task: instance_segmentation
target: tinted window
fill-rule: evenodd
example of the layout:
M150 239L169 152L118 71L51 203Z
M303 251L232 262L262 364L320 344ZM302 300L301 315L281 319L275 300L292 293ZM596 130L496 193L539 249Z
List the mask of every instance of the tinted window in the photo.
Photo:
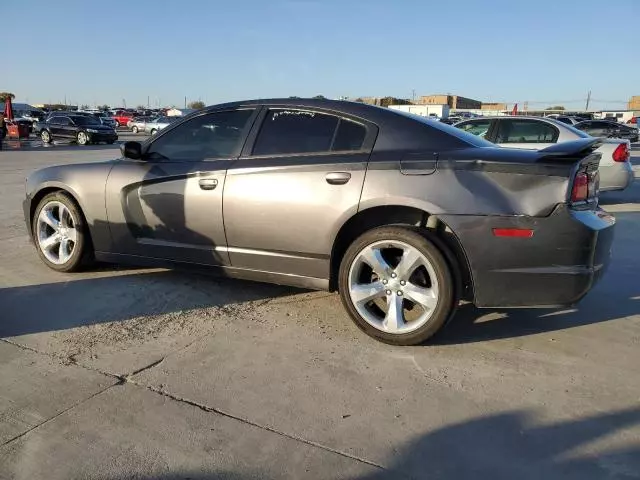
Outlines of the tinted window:
M557 140L558 132L554 126L544 122L520 120L500 120L499 125L496 143L552 143Z
M455 125L457 127L464 131L480 137L485 139L491 125L491 120L480 120L476 121L471 121Z
M335 136L332 147L331 146L332 151L346 151L361 150L366 134L366 127L357 123L344 119L340 119L338 130Z
M73 122L77 125L85 126L90 125L99 125L100 121L94 117L90 116L76 116L72 117Z
M556 119L561 122L565 124L573 125L572 124L572 122L570 118L568 117L557 117Z
M166 133L153 142L148 152L150 158L163 158L185 160L196 160L206 158L228 158L238 153L243 139L243 131L254 110L235 110L233 111L219 112L201 115L181 124Z
M338 117L311 111L282 109L284 110L270 110L266 116L253 149L253 155L286 154L320 152L326 152L330 150L335 131L338 124Z
M48 123L55 125L60 125L61 123L61 118L63 117L53 116L49 118Z

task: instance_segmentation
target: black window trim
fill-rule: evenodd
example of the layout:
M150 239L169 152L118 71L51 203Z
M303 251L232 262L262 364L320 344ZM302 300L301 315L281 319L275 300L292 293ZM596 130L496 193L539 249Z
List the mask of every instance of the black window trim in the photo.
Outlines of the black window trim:
M279 105L262 105L260 113L254 122L253 127L246 141L241 153L240 158L247 159L267 159L277 157L333 156L359 155L372 152L378 132L378 126L369 121L343 112L320 108L292 105ZM321 151L315 152L267 154L259 155L254 155L253 150L259 133L270 110L291 110L313 112L337 117L339 121L344 118L345 119L364 126L366 130L365 137L362 146L359 150ZM332 139L331 146L335 140L339 126L339 122Z
M495 119L497 120L495 128L495 139L491 141L493 141L497 140L497 136L500 126L499 122L508 121L516 121L534 123L542 123L549 126L554 130L554 134L551 141L547 142L510 142L498 144L496 145L505 145L522 143L535 145L539 143L543 144L548 143L557 143L560 134L560 130L557 126L550 122L529 118L523 118L508 117L504 118Z

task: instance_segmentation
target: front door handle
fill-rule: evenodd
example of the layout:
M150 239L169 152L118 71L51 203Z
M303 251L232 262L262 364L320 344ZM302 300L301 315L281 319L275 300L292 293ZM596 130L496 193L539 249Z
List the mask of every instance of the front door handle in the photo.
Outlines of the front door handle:
M200 179L199 181L199 185L201 189L206 190L212 190L216 188L218 183L217 179Z
M326 180L328 184L335 185L340 185L345 184L351 179L351 174L347 172L331 172L326 174Z

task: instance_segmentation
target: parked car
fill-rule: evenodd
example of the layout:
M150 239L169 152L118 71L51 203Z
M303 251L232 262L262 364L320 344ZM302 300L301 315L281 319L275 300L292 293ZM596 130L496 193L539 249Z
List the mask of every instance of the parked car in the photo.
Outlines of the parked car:
M135 116L134 113L125 111L117 111L113 116L113 118L116 124L116 127L126 126L129 121Z
M596 137L617 138L627 139L633 143L638 142L639 138L639 133L638 129L620 123L604 120L593 120L589 121L584 121L575 125L576 128Z
M570 125L574 125L580 122L582 120L575 117L564 115L549 115L545 118L553 118L553 119L566 124Z
M487 117L469 120L455 124L456 127L490 141L506 148L531 149L539 150L558 143L591 138L588 134L578 129L549 117L503 116L505 117ZM622 190L628 187L634 180L634 175L630 161L630 146L627 140L604 139L596 150L602 155L599 166L600 190Z
M144 128L144 132L154 135L170 125L170 124L183 117L174 117L162 116L154 119L146 123Z
M638 126L638 117L634 116L626 122L628 126L629 125L634 125Z
M229 103L203 109L176 122L145 143L125 142L122 159L50 167L33 172L26 181L25 220L41 260L55 271L72 272L96 260L150 265L181 266L238 278L339 291L345 308L359 328L375 338L398 346L422 343L440 329L454 313L461 298L483 308L573 304L589 291L608 266L615 219L598 207L597 170L601 154L592 150L598 139L589 138L558 144L540 151L501 148L451 126L388 109L358 103L316 99L279 99Z
M157 117L145 116L141 116L139 117L135 117L130 120L127 125L133 133L137 133L141 131L144 132L147 124L153 121Z
M83 145L102 142L113 144L118 138L115 130L100 123L100 121L91 115L87 116L75 114L64 114L52 114L40 127L40 135L43 142L47 144L56 139L68 139L75 140L78 144Z

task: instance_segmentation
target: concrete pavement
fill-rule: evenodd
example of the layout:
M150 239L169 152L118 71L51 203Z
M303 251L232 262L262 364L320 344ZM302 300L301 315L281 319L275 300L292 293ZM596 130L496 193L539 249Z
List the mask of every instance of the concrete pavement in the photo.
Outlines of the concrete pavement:
M618 217L613 263L603 281L575 308L562 311L538 310L483 311L465 304L452 324L431 345L411 348L389 347L360 334L345 314L336 295L152 269L101 268L80 274L59 274L44 268L27 239L20 208L26 173L45 165L104 159L117 155L115 148L62 146L0 152L0 241L0 381L0 479L129 478L525 478L640 478L640 384L637 372L640 351L640 289L637 249L640 221L640 182L621 194L604 194L601 202Z

